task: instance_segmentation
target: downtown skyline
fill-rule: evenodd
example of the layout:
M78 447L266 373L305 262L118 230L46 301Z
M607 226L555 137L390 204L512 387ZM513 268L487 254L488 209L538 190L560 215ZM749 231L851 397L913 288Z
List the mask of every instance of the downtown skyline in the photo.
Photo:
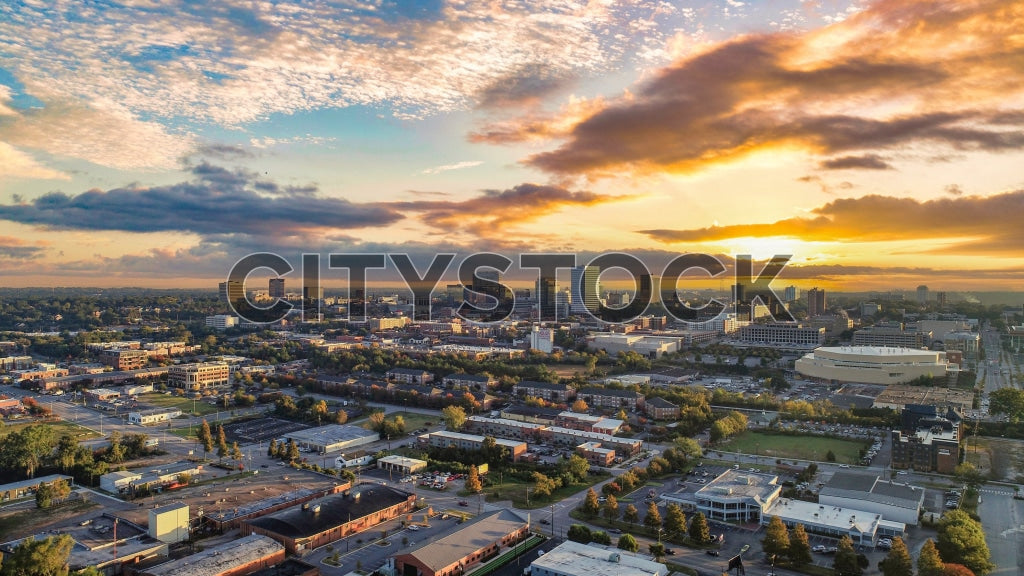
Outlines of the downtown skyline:
M213 5L139 0L96 4L11 3L0 6L0 286L213 287L243 255L276 252L296 263L303 252L408 252L422 271L436 252L575 253L581 266L594 254L624 250L649 262L654 275L676 254L752 255L757 261L791 253L792 261L773 284L857 291L929 285L935 291L1015 290L1024 275L1024 171L1024 7L1012 1L922 2L909 0L813 2L493 2L224 2Z

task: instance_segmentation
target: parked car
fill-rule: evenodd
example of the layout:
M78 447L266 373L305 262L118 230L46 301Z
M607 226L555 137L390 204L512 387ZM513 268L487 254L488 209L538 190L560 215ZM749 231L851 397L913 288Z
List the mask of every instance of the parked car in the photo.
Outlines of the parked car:
M812 547L812 552L817 553L825 553L827 548L823 545L816 545Z
M540 520L540 524L545 525L551 524L549 523L551 522L547 519L545 518Z
M707 549L706 554L710 556L716 556L714 557L720 556L720 552L717 550L708 550Z
M675 550L670 548L666 548L665 550L665 554L671 556L676 554L676 552Z

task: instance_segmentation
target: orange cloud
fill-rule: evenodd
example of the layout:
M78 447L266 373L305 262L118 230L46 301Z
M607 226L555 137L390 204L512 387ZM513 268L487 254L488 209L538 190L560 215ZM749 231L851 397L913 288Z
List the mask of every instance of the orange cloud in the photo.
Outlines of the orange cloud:
M619 200L623 197L598 194L584 191L574 192L558 186L525 183L503 191L489 190L477 197L462 201L426 200L392 203L386 206L400 212L416 212L421 214L420 219L430 226L441 230L455 232L470 232L479 237L492 238L500 235L511 226L535 220L566 207L588 207Z
M712 242L751 237L788 237L806 241L829 242L867 242L913 240L961 239L956 245L932 249L925 247L922 251L967 254L994 254L1017 255L1024 247L1024 233L1019 226L1020 214L1024 214L1024 190L984 197L976 196L944 197L926 201L877 195L835 200L813 210L810 218L791 218L769 223L745 224L685 230L656 229L638 231L651 238L666 243L697 242Z
M1024 6L1016 0L978 0L971 2L942 3L920 0L882 0L841 23L811 32L751 35L721 44L664 69L627 98L605 104L570 127L560 148L530 156L525 163L556 174L599 174L628 169L640 172L685 172L741 158L757 151L785 148L806 150L839 167L884 168L882 158L855 166L854 158L869 158L863 153L919 145L937 149L1001 151L1024 149L1024 46L1018 35L1024 24ZM549 128L570 115L558 119L527 118L517 126L506 125L471 136L477 140L501 143L543 136L558 137L560 132Z

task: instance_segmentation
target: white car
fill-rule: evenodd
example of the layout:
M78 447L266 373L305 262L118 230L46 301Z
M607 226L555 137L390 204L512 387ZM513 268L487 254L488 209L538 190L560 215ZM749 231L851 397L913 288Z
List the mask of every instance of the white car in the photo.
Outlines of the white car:
M417 531L420 529L419 526L415 525L410 525L409 524L408 529L412 531Z

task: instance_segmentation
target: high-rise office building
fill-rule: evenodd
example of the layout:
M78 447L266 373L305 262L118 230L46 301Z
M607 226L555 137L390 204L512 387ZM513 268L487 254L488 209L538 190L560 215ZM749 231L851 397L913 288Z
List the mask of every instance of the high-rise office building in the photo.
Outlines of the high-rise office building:
M236 281L219 282L219 297L221 301L225 303L232 302L239 302L244 300L244 286L242 282Z
M271 298L285 298L285 278L269 278L268 293Z
M596 312L599 307L600 288L599 284L600 268L596 266L582 266L571 269L571 288L572 299L570 310L572 314L582 314L588 311Z
M818 316L827 312L825 290L817 288L813 288L807 291L807 311L808 317Z
M929 290L928 286L924 285L917 286L917 299L919 304L923 305L927 303L928 299Z
M558 320L557 305L557 283L555 277L543 277L538 279L536 285L535 298L539 313L539 317L541 321L554 321Z
M800 290L798 287L790 285L792 286L787 286L784 290L784 295L783 300L788 303L789 302L794 302L800 298Z

